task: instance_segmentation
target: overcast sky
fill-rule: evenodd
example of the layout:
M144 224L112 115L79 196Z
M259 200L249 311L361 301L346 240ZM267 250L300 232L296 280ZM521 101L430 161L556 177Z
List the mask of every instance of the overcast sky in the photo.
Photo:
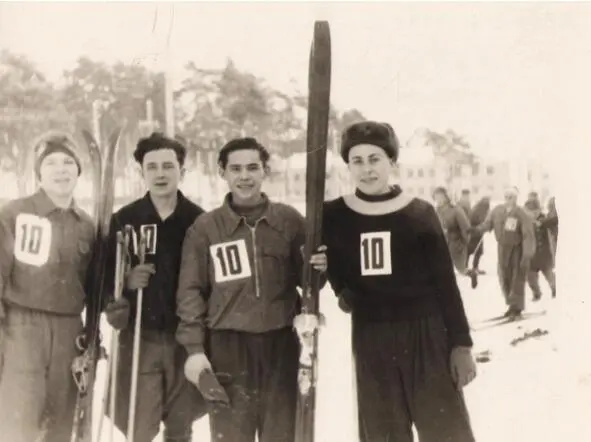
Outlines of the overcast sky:
M564 108L564 88L570 85L569 67L576 41L591 41L588 25L589 5L574 4L490 3L423 4L385 3L368 5L340 3L211 3L145 4L110 3L15 4L0 3L0 45L30 57L54 80L81 55L104 60L136 61L155 67L163 63L163 49L170 34L175 78L181 79L183 65L190 60L203 67L220 67L229 56L242 68L263 77L277 87L288 88L293 77L304 91L307 83L307 61L314 19L329 19L331 28L333 48L333 103L341 109L357 107L368 117L391 122L404 140L418 127L427 127L442 131L449 127L466 136L476 151L494 151L504 155L541 154L561 143L561 131L555 128L569 117Z

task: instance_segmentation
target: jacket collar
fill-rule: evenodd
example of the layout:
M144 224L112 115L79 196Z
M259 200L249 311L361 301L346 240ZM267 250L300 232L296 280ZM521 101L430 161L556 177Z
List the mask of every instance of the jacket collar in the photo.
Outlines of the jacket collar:
M42 217L46 217L56 210L61 210L53 202L46 193L43 189L39 189L33 196L33 202L36 213ZM75 214L79 219L82 218L84 213L73 199L70 206L67 210L68 210Z
M220 209L224 227L228 235L234 233L241 223L246 224L246 219L235 212L230 205L232 196L229 192L225 197L222 205ZM264 193L262 193L263 200L267 203L267 208L257 222L263 220L269 224L273 228L280 231L283 221L276 205L269 200L268 196Z

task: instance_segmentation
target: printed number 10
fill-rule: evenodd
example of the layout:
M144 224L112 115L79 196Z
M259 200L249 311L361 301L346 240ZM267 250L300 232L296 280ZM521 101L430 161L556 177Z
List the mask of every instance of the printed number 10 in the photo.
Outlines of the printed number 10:
M383 239L378 237L372 238L366 238L362 240L363 258L363 268L366 269L378 270L384 268L384 243Z
M242 266L240 262L240 259L238 247L235 245L231 245L226 247L220 247L217 249L216 256L218 258L221 268L222 276L226 277L229 275L239 275L242 271Z
M32 254L38 254L40 250L41 246L42 229L40 226L24 224L20 227L22 227L22 232L21 251Z

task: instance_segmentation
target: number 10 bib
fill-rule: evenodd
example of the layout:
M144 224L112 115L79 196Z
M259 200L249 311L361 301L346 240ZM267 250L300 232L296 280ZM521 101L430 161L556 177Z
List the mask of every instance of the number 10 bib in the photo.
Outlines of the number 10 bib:
M391 248L391 232L387 231L381 232L376 232L364 233L360 235L360 250L361 276L386 275L392 275Z

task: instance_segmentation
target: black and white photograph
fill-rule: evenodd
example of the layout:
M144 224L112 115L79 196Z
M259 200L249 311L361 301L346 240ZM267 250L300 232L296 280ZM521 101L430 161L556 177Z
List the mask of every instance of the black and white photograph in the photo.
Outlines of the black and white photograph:
M591 65L591 3L581 2L347 2L343 1L79 2L1 1L0 6L0 442L581 442L591 440L591 224L589 117Z

